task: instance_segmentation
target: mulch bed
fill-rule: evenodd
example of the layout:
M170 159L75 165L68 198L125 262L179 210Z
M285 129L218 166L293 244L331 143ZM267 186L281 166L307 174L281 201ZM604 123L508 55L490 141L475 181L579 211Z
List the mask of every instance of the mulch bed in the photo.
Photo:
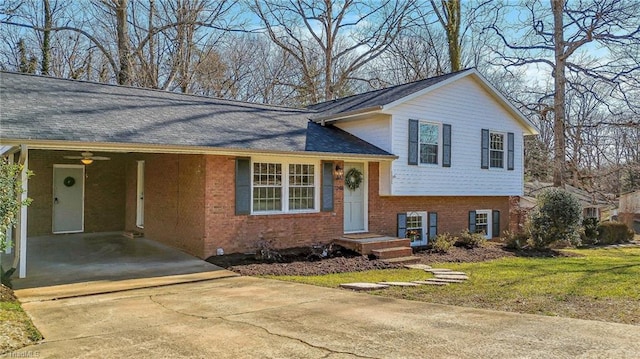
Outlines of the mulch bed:
M0 285L0 302L11 302L16 300L16 298L13 293L13 291L9 288L1 284Z
M307 258L309 251L305 248L298 248L281 252L282 257L278 263L270 263L259 260L253 254L235 254L209 257L207 261L240 274L249 276L272 275L301 275L305 276L347 272L352 272L381 269L398 268L403 265L389 263L379 260L369 258L348 250L342 249L334 252L332 256L319 260L311 260ZM503 244L490 242L484 247L470 249L459 247L453 247L446 253L436 253L429 250L418 251L414 255L420 258L420 263L427 264L450 262L481 262L506 257L524 256L529 257L549 257L568 256L572 254L553 250L537 251L514 251L506 249Z

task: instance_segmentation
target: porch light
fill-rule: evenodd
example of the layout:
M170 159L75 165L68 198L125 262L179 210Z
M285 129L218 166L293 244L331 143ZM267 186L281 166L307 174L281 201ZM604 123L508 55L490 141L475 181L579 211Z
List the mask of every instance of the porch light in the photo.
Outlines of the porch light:
M82 158L80 161L85 165L89 165L93 163L93 159L89 158Z
M344 171L342 167L340 165L336 165L335 170L335 175L337 180L338 180L342 179L344 175Z

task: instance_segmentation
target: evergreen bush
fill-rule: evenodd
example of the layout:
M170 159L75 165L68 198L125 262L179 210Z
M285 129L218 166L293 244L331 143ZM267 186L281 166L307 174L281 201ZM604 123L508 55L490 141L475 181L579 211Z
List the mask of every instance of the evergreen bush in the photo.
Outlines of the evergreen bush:
M567 242L575 246L580 244L580 235L579 233L582 208L576 196L560 188L553 188L543 191L537 198L537 207L532 213L530 219L528 228L530 235L530 241L532 246L539 249L544 248L548 248L553 243L557 241Z

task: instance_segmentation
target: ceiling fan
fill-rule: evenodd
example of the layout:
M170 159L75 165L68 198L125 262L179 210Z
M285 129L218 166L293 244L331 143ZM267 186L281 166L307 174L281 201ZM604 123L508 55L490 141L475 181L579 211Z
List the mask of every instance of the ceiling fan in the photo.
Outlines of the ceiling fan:
M94 160L110 160L110 158L108 157L98 156L94 156L93 153L89 152L83 152L82 151L81 156L64 156L64 158L69 159L79 159L83 164L88 165L92 164Z

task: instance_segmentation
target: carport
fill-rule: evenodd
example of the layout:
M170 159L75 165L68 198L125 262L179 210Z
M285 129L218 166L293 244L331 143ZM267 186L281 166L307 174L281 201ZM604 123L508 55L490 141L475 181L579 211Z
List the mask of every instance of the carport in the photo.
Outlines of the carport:
M56 286L54 297L63 297L86 294L79 289L90 286L85 284L91 281L91 292L105 292L173 283L187 282L232 276L235 274L178 250L155 241L143 238L129 238L121 232L109 232L105 233L52 235L28 238L27 254L30 259L27 264L29 277L13 279L14 288L20 290L36 288L41 292L43 288ZM12 255L2 254L2 263L10 263Z

